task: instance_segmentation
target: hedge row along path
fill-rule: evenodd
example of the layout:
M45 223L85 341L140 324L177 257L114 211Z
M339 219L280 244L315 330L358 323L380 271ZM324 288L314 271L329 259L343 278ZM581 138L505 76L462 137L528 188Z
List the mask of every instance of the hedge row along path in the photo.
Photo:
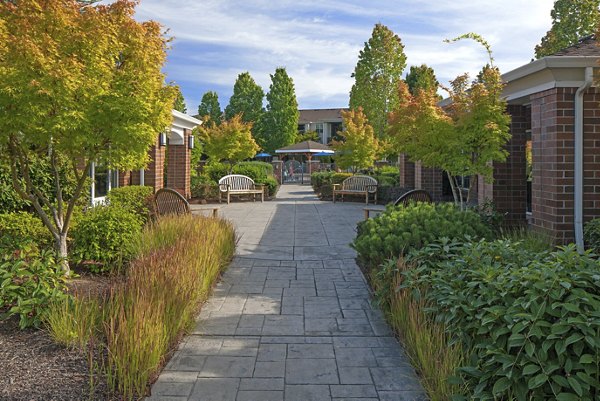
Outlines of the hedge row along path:
M424 392L403 350L392 334L379 309L372 304L367 284L354 259L356 254L348 245L354 237L356 224L363 216L363 203L333 203L319 201L309 186L285 185L280 188L276 202L235 202L221 208L220 214L234 222L239 238L236 257L200 314L194 331L183 342L152 388L152 395L147 401L252 401L403 400L426 400Z

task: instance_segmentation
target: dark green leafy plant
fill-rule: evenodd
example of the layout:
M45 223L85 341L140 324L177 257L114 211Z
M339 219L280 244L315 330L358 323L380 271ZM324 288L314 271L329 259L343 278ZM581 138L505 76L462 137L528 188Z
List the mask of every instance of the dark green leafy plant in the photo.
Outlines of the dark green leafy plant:
M370 268L375 268L388 258L395 258L413 249L417 249L444 237L462 239L466 237L475 238L488 238L493 235L477 213L470 210L462 211L451 203L434 204L422 203L416 203L398 207L388 206L387 210L374 218L358 223L358 234L351 246L357 251L360 260Z
M600 218L597 218L586 223L584 227L584 239L587 249L592 250L595 254L600 255Z
M98 206L89 210L81 216L77 224L72 230L73 241L72 256L76 263L88 262L89 269L94 272L103 272L117 269L132 256L135 244L141 232L143 224L140 216L126 209L114 206Z
M125 209L138 215L141 217L144 223L148 221L150 217L152 209L152 198L154 191L152 187L148 186L126 186L113 189L107 194L108 203L112 206Z
M0 214L0 253L4 253L9 254L17 250L28 250L32 251L52 248L52 243L53 239L49 231L43 224L39 218L28 212L16 212L12 213L6 213Z
M434 321L443 323L455 341L460 341L471 356L469 365L461 368L463 378L472 392L472 396L455 399L475 400L509 399L524 400L597 400L600 396L600 264L588 255L579 255L574 246L565 247L555 252L531 252L516 242L500 240L490 243L483 241L456 246L448 242L433 244L409 254L408 259L416 267L400 272L403 276L401 288L410 289L415 297L424 299L427 305L427 312Z
M19 316L21 329L32 326L38 327L47 313L50 304L65 297L66 281L59 262L52 251L44 251L40 254L31 256L22 253L17 255L4 255L0 261L0 321L13 316Z

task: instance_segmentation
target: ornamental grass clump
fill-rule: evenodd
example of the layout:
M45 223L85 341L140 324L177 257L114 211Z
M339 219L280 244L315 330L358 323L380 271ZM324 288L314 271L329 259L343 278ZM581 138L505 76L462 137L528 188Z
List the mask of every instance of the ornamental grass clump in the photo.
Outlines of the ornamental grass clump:
M191 325L201 302L205 300L212 285L222 269L233 255L235 245L233 227L227 221L196 216L182 216L170 218L164 218L146 228L136 246L137 257L131 262L125 282L115 288L109 298L105 323L105 334L108 353L107 369L110 385L126 399L133 399L144 395L149 381L161 366L167 353Z

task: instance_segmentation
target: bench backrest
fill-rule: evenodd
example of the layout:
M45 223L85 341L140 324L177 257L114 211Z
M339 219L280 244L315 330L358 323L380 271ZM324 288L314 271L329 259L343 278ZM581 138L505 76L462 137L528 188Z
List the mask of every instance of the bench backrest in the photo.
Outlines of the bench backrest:
M359 175L346 178L342 183L342 190L353 191L367 191L373 193L377 191L377 180L369 176Z
M160 188L154 196L154 200L156 211L158 217L168 215L182 215L191 213L189 204L185 198L181 194L174 190L169 188Z
M411 202L422 202L431 203L432 199L431 195L427 191L420 189L416 189L407 192L401 196L394 202L394 206L400 205L405 206Z
M253 180L249 177L242 175L233 174L222 177L219 181L219 187L220 191L225 192L229 189L231 191L236 191L251 190L255 189L255 184Z

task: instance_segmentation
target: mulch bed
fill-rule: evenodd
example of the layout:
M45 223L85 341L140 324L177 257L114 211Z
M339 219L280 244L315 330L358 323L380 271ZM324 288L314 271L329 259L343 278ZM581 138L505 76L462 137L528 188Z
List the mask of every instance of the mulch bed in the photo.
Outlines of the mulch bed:
M95 400L99 401L112 400L105 380L102 374L95 374L91 383L89 353L78 349L69 349L55 343L44 329L33 329L19 330L18 319L14 318L0 322L0 401L72 401ZM69 292L75 295L100 297L107 294L114 280L106 277L82 275L69 281Z
M19 330L17 318L0 323L0 401L52 401L111 400L106 383L101 375L95 375L93 388L90 384L89 364L86 354L79 350L71 350L54 343L45 330L28 329L24 330Z

